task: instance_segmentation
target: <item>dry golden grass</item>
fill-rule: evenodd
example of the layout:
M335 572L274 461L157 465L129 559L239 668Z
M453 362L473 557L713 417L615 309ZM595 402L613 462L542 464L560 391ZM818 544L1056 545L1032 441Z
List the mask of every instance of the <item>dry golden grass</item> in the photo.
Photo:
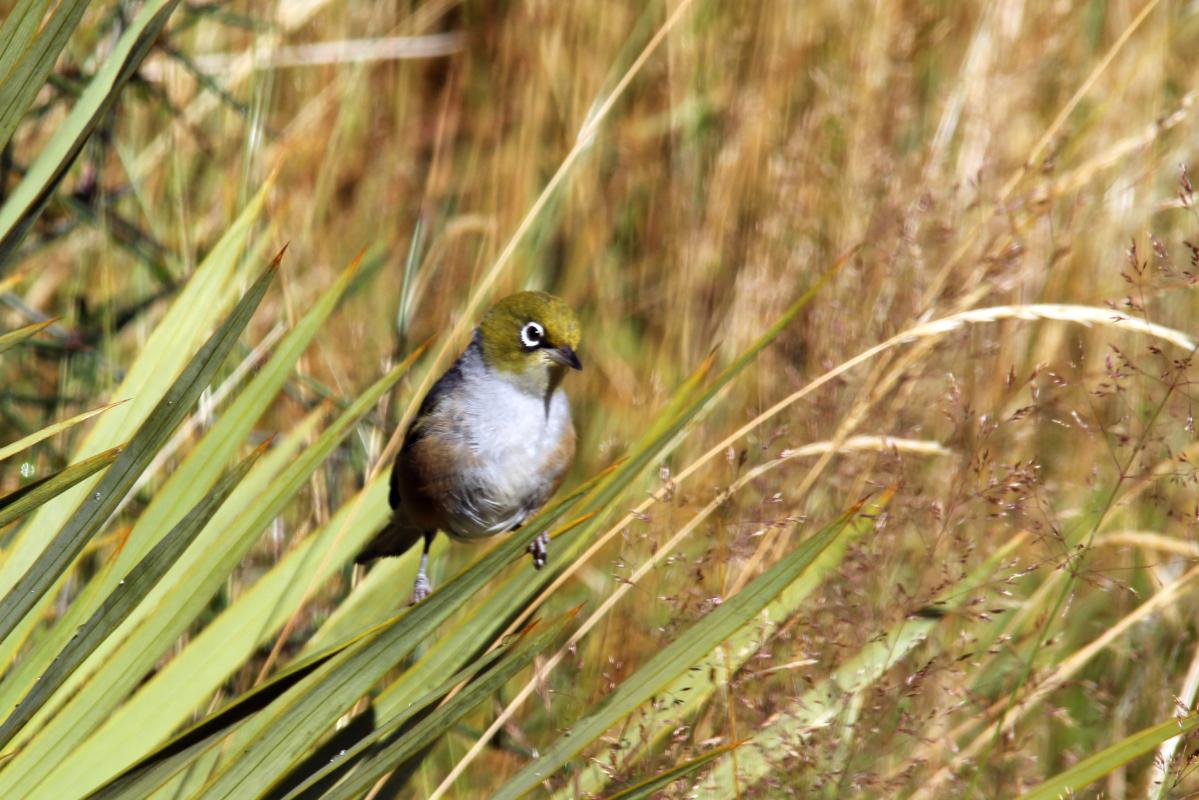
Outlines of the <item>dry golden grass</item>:
M278 291L257 318L256 342L308 304L363 249L365 276L301 364L306 377L263 425L263 435L291 426L323 397L350 398L414 345L434 336L432 352L452 357L477 313L466 304L483 281L495 279L489 298L527 287L554 290L581 309L586 370L569 381L580 439L577 481L610 464L714 346L720 360L741 351L843 253L860 248L785 333L688 433L645 500L573 569L551 606L586 603L586 626L500 720L498 746L472 748L499 708L426 759L412 796L428 796L469 750L471 757L446 796L479 796L641 664L677 629L732 593L811 529L874 489L898 486L884 520L701 717L683 723L652 763L665 764L750 734L867 642L914 615L1013 536L1028 536L982 591L882 679L847 702L839 723L810 732L759 795L1007 797L1195 701L1183 682L1197 661L1195 413L1191 384L1199 221L1186 167L1194 160L1199 15L1191 4L1146 2L799 3L695 0L642 64L635 60L681 3L618 3L308 2L228 7L265 25L254 31L209 14L169 39L189 55L228 54L205 62L240 109L204 90L180 64L157 52L145 69L149 89L132 89L107 137L67 179L77 189L94 174L121 214L163 247L171 274L183 276L267 175L275 172L267 217L275 244L290 243ZM6 387L3 442L99 404L163 307L161 302L121 326L112 315L160 291L160 282L103 227L83 227L49 241L15 292L68 331L94 330L95 350L24 365L25 380ZM442 363L430 356L281 525L290 534L323 522L378 463L397 424ZM1088 797L1187 796L1199 788L1189 766L1193 742L1177 747L1163 780L1147 757L1111 773ZM360 62L361 43L268 66L280 46L420 36ZM322 593L292 635L302 639L352 579L348 573ZM601 766L620 781L648 770L610 750ZM519 240L512 236L564 162L561 182ZM271 540L238 575L247 582L287 544ZM588 122L627 74L629 84L597 126ZM475 554L460 547L437 569L443 576ZM19 159L46 131L32 126L13 151ZM422 235L412 271L405 271L418 221ZM638 740L636 717L613 738ZM53 233L54 207L34 238Z

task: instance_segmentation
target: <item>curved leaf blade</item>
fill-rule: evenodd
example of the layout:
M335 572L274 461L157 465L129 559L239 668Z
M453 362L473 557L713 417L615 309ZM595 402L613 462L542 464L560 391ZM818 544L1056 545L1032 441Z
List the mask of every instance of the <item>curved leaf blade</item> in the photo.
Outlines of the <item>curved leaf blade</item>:
M1044 782L1021 796L1021 800L1055 800L1062 797L1068 797L1121 766L1152 751L1162 743L1176 736L1187 733L1199 727L1199 713L1184 717L1171 719L1131 735Z
M383 775L417 754L448 731L457 721L497 691L521 669L526 666L559 635L574 614L570 613L551 624L544 632L511 649L497 665L472 683L403 735L366 759L347 779L325 794L325 800L348 800L365 792ZM412 715L405 712L402 719L392 720L356 745L356 752L360 752L375 743L382 741ZM299 796L303 786L288 795L288 800ZM315 775L305 786L317 783Z
M377 634L354 649L346 651L273 707L268 714L260 715L236 756L228 761L201 795L206 798L259 796L294 765L315 739L329 730L338 717L387 672L411 653L506 565L523 555L529 543L550 521L543 515L513 534L426 599L381 626Z
M183 420L246 326L274 277L278 256L197 354L131 440L101 480L94 494L89 497L45 548L30 568L0 602L0 639L6 638L17 626L25 615L67 569L92 535L100 529L159 449Z
M230 226L201 262L139 351L114 393L115 398L129 398L126 404L99 418L73 453L73 460L80 460L127 441L163 397L173 381L183 370L189 359L236 301L240 257L261 212L270 184L269 179L263 187L241 210ZM59 530L84 499L95 482L94 478L78 486L53 503L46 505L18 534L0 565L0 594L10 589L41 552L44 543L33 531ZM0 683L0 708L13 703L17 699L7 694L11 682L7 679ZM8 644L0 642L0 663L10 663L15 655Z
M234 703L181 734L159 750L125 770L88 795L89 800L141 800L179 771L202 755L245 721L326 663L344 649L356 643L351 640L302 661L255 690L240 697Z
M200 263L134 359L114 395L129 399L125 404L98 418L74 452L77 460L126 441L157 405L195 352L236 302L243 252L263 206L271 183L269 179L246 205ZM0 708L11 707L24 694L70 636L73 629L88 617L111 587L118 571L126 571L149 549L140 547L136 523L125 545L131 556L118 555L95 580L89 581L61 619L26 652L0 683ZM20 528L0 564L0 594L10 589L41 553L45 542L35 532L60 530L92 490L98 479L92 476L44 506ZM7 640L0 643L0 663L11 663L38 615L34 614ZM179 499L174 517L160 520L156 535L171 528L185 510L197 501L197 495ZM67 683L67 687L92 670L92 658ZM237 454L233 449L213 467L221 469ZM43 598L40 608L48 604L52 591ZM256 253L261 245L254 245L248 253Z
M7 145L21 118L31 105L89 4L88 0L68 0L59 4L39 33L23 46L6 46L0 56L0 76L4 76L4 82L0 86L0 150ZM27 31L32 16L35 31L47 4L42 0L34 0L13 11L14 22L12 34L19 36ZM10 34L7 19L4 30L0 30L0 37Z
M203 609L260 535L340 442L353 431L355 425L405 373L415 358L411 356L369 387L334 422L263 487L247 498L236 518L209 525L215 535L202 534L205 552L185 564L182 558L174 570L169 591L156 600L155 610L111 658L124 675L144 675L128 665L151 666L164 648L177 638ZM107 664L83 688L87 698L73 698L70 716L66 709L52 721L57 742L79 737L77 718L87 717L89 739L64 759L56 742L34 740L31 744L38 746L38 757L21 763L22 774L7 781L9 769L0 773L0 794L19 789L31 797L60 797L66 787L99 785L133 761L144 751L130 747L129 743L108 733L118 714L99 720L95 703L103 703L111 710L119 700L107 697ZM156 718L146 723L120 715L121 724L145 725L152 731L157 731L163 720ZM26 782L36 782L36 790L31 791Z
M25 486L0 499L0 528L30 512L90 476L110 465L117 459L123 448L117 447L106 451Z
M285 800L308 793L317 785L333 776L336 781L338 772L343 772L365 760L364 755L369 748L400 729L406 722L447 695L459 684L464 684L486 670L507 653L524 637L522 633L477 658L469 665L415 698L410 704L382 722L371 732L341 754L337 760L326 765L289 791Z
M28 722L47 700L104 639L118 627L194 540L262 453L260 449L225 475L215 488L204 498L125 576L88 621L83 624L23 699L0 726L0 749L8 744L18 730Z
M47 426L13 443L0 448L0 462L35 445L40 442L108 410L120 404L125 401L117 401L82 413L65 420Z
M493 795L494 800L514 800L530 791L563 766L583 748L657 693L673 679L742 627L785 589L805 573L821 553L840 536L857 514L863 504L859 503L805 541L795 550L766 570L738 593L685 631L616 688L594 712L571 726L571 735L558 738L536 759L524 767Z
M644 723L639 741L621 749L622 764L631 764L661 744L681 722L698 714L720 688L727 685L734 675L760 651L777 631L802 608L804 602L840 565L851 544L875 529L877 518L884 510L896 490L892 487L868 504L850 524L844 535L837 537L813 562L810 567L749 623L672 680L662 693L678 700L672 703L668 713L659 714ZM608 784L608 773L592 762L572 777L571 785L554 795L557 800L580 793L599 795Z
M144 5L120 38L108 58L89 84L66 118L29 168L25 176L0 208L0 270L7 263L41 212L94 129L116 101L125 83L137 69L180 0L152 0ZM87 4L75 2L71 6Z
M657 791L664 789L670 784L695 772L714 760L731 752L744 744L744 741L730 743L707 751L697 757L684 762L610 796L607 800L651 800Z
M165 739L221 688L227 678L241 666L284 624L310 577L346 515L338 513L325 528L294 549L187 644L182 651L136 689L136 693L109 714L102 727L63 768L93 774L82 762L121 765L120 754L143 754ZM349 560L383 522L390 511L386 503L387 481L376 481L368 487L372 507L360 513L355 522L356 529L338 546L341 556L333 558L320 574L327 576ZM132 655L122 647L113 657L122 660ZM107 668L98 674L103 681ZM360 624L353 634L365 627Z
M749 746L738 751L736 773L722 765L717 766L690 792L693 797L709 800L734 796L753 787L771 775L790 748L808 732L831 724L841 712L844 700L866 690L925 641L946 617L946 613L959 609L967 603L972 594L994 580L996 571L1023 543L1023 537L1017 536L1005 543L967 576L945 588L929 608L937 610L933 615L905 620L872 639L854 655L839 666L826 678L802 694L789 708L788 712L748 737Z
M4 334L0 335L0 354L17 345L53 324L55 320L50 319L39 322L36 322L8 332Z
M192 708L162 731L160 709L149 709L124 730L119 725L128 694L138 687L162 656L210 602L212 587L224 581L224 574L206 575L257 541L261 530L247 531L248 510L269 490L285 467L294 461L324 418L323 408L311 413L262 456L205 527L196 540L126 621L94 652L13 741L20 746L15 755L0 768L0 797L14 796L55 798L80 794L97 787L148 752L151 746L168 739ZM154 612L128 631L129 622L146 605ZM122 736L108 735L115 728Z
M15 64L27 51L35 36L49 4L49 0L18 0L0 27L0 78L7 79Z

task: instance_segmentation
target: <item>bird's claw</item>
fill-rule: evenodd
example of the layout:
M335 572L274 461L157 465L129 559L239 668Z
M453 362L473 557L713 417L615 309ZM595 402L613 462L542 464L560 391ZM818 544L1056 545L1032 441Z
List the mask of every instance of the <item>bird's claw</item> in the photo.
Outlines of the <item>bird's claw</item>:
M547 560L548 552L549 537L547 532L541 532L529 545L527 549L532 556L535 569L541 569L545 564Z
M409 606L414 606L429 596L432 592L432 587L426 575L423 572L418 574L415 580Z

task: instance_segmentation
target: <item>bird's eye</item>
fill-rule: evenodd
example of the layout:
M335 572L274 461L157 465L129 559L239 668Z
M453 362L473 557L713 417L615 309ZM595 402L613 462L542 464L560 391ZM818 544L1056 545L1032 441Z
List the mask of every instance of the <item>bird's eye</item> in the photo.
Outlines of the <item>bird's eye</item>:
M544 330L542 326L535 321L529 321L520 329L520 337L522 345L529 350L535 349L542 344L544 337Z

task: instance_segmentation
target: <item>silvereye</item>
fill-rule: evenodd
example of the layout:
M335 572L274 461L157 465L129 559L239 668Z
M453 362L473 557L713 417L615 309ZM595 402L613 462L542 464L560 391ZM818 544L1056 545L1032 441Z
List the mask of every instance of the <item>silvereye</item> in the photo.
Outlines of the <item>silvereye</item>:
M391 521L356 558L358 564L378 557L402 554L423 537L424 547L411 599L417 603L432 591L426 572L430 545L439 529L455 540L474 540L513 530L541 508L559 486L574 457L576 440L568 399L561 385L567 369L582 369L576 351L581 336L577 313L561 299L543 292L521 292L500 300L484 315L468 347L431 388L407 431L392 471L390 489ZM537 569L547 561L548 535L543 532L528 548Z

